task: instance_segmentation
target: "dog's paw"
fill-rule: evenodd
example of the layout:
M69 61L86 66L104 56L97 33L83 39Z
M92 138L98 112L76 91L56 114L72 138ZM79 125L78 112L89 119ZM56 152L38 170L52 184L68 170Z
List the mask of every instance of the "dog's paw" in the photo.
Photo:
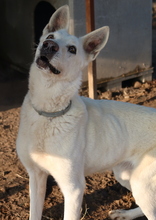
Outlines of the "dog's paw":
M113 210L109 212L109 217L113 220L130 220L129 216L127 215L127 211L125 210Z

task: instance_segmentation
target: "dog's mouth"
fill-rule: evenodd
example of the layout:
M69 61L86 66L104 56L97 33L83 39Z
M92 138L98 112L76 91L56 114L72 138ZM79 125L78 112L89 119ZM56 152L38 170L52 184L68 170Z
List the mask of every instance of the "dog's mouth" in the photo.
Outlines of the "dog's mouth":
M56 74L60 74L60 71L57 69L51 64L50 63L47 57L45 56L40 56L36 61L37 64L39 68L41 68L45 69L49 68L52 73Z

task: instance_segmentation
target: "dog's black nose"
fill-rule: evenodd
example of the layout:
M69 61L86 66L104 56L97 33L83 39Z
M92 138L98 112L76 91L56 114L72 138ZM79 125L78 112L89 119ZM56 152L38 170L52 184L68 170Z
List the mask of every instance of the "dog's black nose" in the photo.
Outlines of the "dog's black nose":
M59 49L59 47L57 43L51 40L47 40L43 42L43 49L46 50L53 52L57 52Z
M41 49L41 56L44 56L48 58L49 59L51 59L55 53L59 50L59 47L57 43L51 40L45 40L43 43L43 45Z

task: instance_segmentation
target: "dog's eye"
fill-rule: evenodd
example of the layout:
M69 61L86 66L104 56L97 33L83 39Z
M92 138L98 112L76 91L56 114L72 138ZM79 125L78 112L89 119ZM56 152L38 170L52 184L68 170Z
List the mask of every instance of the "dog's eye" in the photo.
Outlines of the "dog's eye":
M77 51L75 46L69 46L68 49L69 52L73 54L76 54L76 50Z
M50 35L45 39L54 39L54 35Z

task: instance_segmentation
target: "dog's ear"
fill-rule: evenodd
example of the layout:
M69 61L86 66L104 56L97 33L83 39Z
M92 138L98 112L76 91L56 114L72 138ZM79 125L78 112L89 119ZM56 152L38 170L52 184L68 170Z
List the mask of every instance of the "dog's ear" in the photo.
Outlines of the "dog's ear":
M81 38L83 46L83 47L87 55L88 59L89 62L94 60L97 56L101 50L106 44L108 40L109 34L109 27L107 26L100 28L86 35Z
M68 5L65 5L61 7L57 10L56 11L52 16L49 21L49 22L45 27L43 30L43 35L48 34L50 32L54 32L60 29L64 29L68 30L69 20L69 9Z

